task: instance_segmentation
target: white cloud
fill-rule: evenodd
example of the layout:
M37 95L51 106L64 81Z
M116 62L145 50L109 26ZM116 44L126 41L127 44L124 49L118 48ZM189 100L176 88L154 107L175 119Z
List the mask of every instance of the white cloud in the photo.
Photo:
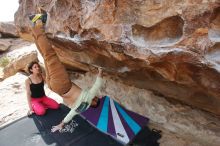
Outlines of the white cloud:
M14 14L17 10L19 5L18 0L0 0L0 22L13 21L14 21Z

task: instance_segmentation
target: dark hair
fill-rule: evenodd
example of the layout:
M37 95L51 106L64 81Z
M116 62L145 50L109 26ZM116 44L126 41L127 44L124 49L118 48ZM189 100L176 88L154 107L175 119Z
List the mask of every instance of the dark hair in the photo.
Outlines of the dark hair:
M90 106L93 108L97 108L99 106L100 102L100 98L98 98L98 100L95 106Z
M29 63L28 66L28 71L31 75L33 72L31 70L34 64L38 64L38 65L40 64L36 61L33 61Z

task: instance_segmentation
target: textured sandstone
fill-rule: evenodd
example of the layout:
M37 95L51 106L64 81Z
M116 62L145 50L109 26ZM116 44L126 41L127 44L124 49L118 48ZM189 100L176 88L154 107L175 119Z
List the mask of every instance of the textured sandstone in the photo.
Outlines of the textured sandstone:
M9 39L0 39L0 52L2 52L6 51L10 48L11 44L11 41L13 40Z
M27 64L32 61L36 61L37 59L37 52L32 52L29 54L24 54L21 56L20 56L8 64L3 70L4 75L2 76L5 78L7 78L15 74L20 71L26 71Z
M151 90L166 97L178 100L189 105L220 115L220 80L219 65L220 21L220 2L217 0L122 0L95 0L77 0L73 1L69 0L47 0L43 1L25 0L21 0L19 9L15 15L15 22L21 36L27 39L31 40L28 18L28 14L36 12L37 5L41 5L50 15L46 30L58 54L69 69L87 71L91 70L95 66L102 66L107 73L129 85Z
M4 22L0 22L0 34L1 34L0 38L15 38L19 36L17 32L17 30L15 26L14 22L6 22L8 23Z
M29 62L33 61L38 59L37 56L36 46L35 45L21 39L13 39L11 38L9 42L10 46L9 50L7 52L3 52L0 56L0 57L4 57L8 58L9 62L9 64L3 68L2 73L3 71L3 77L4 79L9 77L15 74L19 71L26 71L26 67Z

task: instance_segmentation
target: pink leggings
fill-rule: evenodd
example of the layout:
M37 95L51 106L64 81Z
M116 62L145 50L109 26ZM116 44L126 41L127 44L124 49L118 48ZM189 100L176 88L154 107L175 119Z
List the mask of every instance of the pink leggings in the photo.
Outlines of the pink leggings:
M59 104L54 100L50 98L46 97L48 96L44 96L40 98L31 98L31 103L33 110L36 113L34 114L40 115L44 115L46 111L46 109L50 108L51 109L57 109L59 108Z

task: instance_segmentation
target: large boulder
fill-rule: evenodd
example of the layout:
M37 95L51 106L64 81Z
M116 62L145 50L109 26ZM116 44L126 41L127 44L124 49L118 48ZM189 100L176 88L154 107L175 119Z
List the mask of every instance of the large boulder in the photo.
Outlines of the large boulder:
M37 52L35 51L33 51L29 53L25 53L12 61L3 69L3 78L7 78L11 76L16 74L17 72L22 71L24 72L27 71L27 64L33 61L37 61L38 60L37 56Z
M22 40L24 39L16 38L3 38L1 39L0 40L0 52L11 51L21 48L25 46L27 46L31 44L30 42L26 41Z
M8 23L4 22L0 22L0 34L1 34L0 38L17 38L19 36L18 33L18 32L15 26L14 22L6 22Z
M220 70L219 66L220 34L220 4L218 0L207 1L197 0L193 1L185 0L180 1L172 0L135 0L130 1L126 0L114 1L101 0L97 1L85 0L64 0L54 1L48 0L42 1L26 0L22 0L18 10L15 15L15 22L20 34L25 34L25 38L31 39L30 33L28 15L36 12L36 7L40 5L49 13L49 20L45 31L53 35L48 35L57 53L61 59L69 69L77 69L87 71L96 66L102 66L104 71L118 79L122 82L140 88L149 89L170 99L174 99L201 109L220 115Z
M2 52L6 51L10 48L12 40L13 39L0 39L0 52Z

